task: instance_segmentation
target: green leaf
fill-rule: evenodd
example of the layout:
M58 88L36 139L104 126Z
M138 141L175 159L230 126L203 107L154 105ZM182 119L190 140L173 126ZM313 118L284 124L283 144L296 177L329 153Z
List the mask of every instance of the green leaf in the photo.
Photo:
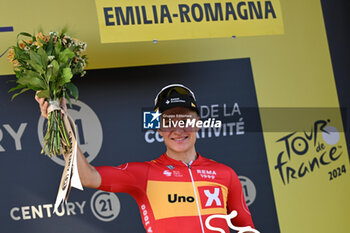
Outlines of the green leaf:
M72 107L72 103L70 98L66 91L63 92L63 97L67 100L70 107L71 109Z
M26 53L18 47L14 47L14 51L16 56L14 57L16 58L20 57L24 54Z
M29 84L28 84L28 88L35 91L39 91L44 90L40 87L33 86Z
M49 99L50 97L50 91L48 90L43 90L39 92L36 94L36 95L41 98Z
M42 44L43 44L44 47L46 45L46 41L45 43L41 38L39 38L39 42Z
M21 84L17 85L18 86L12 88L7 92L9 93L19 89L25 88L25 86L23 85L19 85Z
M17 81L18 84L24 85L28 87L31 87L31 89L46 89L46 87L45 83L39 73L35 72L36 71L27 70Z
M33 51L34 50L29 50L30 58L30 59L36 63L37 63L42 66L43 66L40 55Z
M58 83L61 87L62 86L65 84L70 82L72 77L73 77L73 75L70 68L65 68L62 70L62 74Z
M74 57L75 57L74 51L73 53L69 48L66 48L66 49L59 53L59 58L58 56L59 63L67 63L68 60Z
M41 61L44 68L44 70L45 70L48 64L48 58L47 54L43 48L41 47L40 47L37 52L40 56L41 57Z
M44 72L43 67L39 64L33 61L34 60L29 60L28 63L34 70L41 74L45 73Z
M22 41L26 46L30 47L30 43L29 45L26 41L22 40Z
M24 32L20 32L17 36L17 38L22 35L22 36L31 37L32 37L32 35L28 33Z
M76 99L74 100L77 100L79 95L79 94L77 86L72 83L68 83L65 85L66 87L69 91L72 97Z
M55 46L55 54L58 56L60 53L62 45L61 43L61 39L58 38L56 43Z
M29 55L22 50L18 48L15 48L15 54L16 52L15 59L16 59L20 61L20 60L24 60L25 61L30 60L30 59Z
M22 75L22 72L20 71L14 71L17 79Z
M47 77L47 81L50 82L54 81L55 79L55 77L53 77L53 67L51 66L47 68L46 77ZM53 78L53 80L50 79Z
M65 25L62 29L60 33L62 35L66 34L68 30L68 25Z
M59 72L59 67L60 69L58 62L55 60L54 60L50 63L53 67L52 74L52 80L57 80L57 79Z
M14 94L11 99L11 101L16 97L21 94L31 89L27 88L25 88L23 89L18 93Z

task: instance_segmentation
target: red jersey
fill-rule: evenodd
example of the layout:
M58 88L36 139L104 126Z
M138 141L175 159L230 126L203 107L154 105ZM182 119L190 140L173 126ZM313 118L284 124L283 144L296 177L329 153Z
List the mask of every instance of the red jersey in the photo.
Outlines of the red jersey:
M117 167L106 166L96 167L102 178L102 182L98 189L110 192L118 192L129 193L136 201L139 207L142 219L146 232L165 233L208 233L215 232L206 228L205 223L206 218L214 214L230 214L232 210L236 210L238 214L232 221L233 225L239 227L249 226L254 227L252 221L250 213L245 203L242 187L238 177L230 167L198 155L197 159L188 165L183 162L175 160L164 154L159 158L149 162L137 162L127 163ZM216 218L210 221L210 226L222 228L225 232L229 233L230 231L225 220Z

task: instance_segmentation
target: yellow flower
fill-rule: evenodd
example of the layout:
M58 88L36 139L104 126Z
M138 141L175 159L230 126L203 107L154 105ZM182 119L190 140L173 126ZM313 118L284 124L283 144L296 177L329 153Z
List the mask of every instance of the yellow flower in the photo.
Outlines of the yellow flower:
M36 33L35 35L37 42L39 39L39 37L42 41L44 37L45 36L41 33L43 32L38 32L40 33Z
M19 43L19 46L23 51L24 49L26 46L26 45L23 41Z
M13 59L15 58L15 52L13 48L11 48L8 53L8 54L7 58L10 63L12 63L13 66L15 70L18 70L18 67L21 66L21 65L17 59Z
M19 47L23 50L28 46L23 42L25 42L29 45L31 45L33 41L32 40L33 39L28 40L23 40L19 43Z
M35 45L38 47L42 47L44 45L39 41L35 41L34 44Z
M20 70L19 67L21 66L21 62L20 64L19 61L16 59L11 62L13 66L15 71L19 71Z
M50 35L46 35L45 37L44 35L44 40L43 41L47 43L47 41L48 43L50 39Z
M13 48L11 48L8 53L8 54L7 58L9 62L12 62L13 61L15 56L15 52Z
M40 42L39 38L40 40L41 38L41 41L45 42L45 36L41 33L43 32L40 32L35 34L36 42L34 42L34 45L38 45L36 46L40 47L44 45Z
M12 63L15 68L21 65L18 61L17 59L16 59L12 61Z

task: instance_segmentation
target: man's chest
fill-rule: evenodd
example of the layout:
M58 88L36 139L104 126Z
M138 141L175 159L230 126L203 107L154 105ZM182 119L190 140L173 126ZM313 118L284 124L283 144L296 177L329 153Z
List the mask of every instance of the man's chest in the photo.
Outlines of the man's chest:
M219 213L226 214L228 190L226 178L227 180L227 175L214 168L206 168L198 166L188 167L178 167L171 166L158 167L149 171L146 192L152 208L156 220L173 217L195 216L202 215L218 214Z

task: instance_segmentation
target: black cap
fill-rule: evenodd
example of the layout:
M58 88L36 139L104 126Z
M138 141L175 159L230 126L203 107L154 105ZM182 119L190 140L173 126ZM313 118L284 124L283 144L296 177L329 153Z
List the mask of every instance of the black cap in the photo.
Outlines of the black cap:
M159 112L163 112L166 110L176 107L186 107L193 110L197 112L198 116L200 114L199 111L194 94L190 89L181 84L172 84L165 87L160 91L155 99L155 105L154 109L155 111L159 110Z

